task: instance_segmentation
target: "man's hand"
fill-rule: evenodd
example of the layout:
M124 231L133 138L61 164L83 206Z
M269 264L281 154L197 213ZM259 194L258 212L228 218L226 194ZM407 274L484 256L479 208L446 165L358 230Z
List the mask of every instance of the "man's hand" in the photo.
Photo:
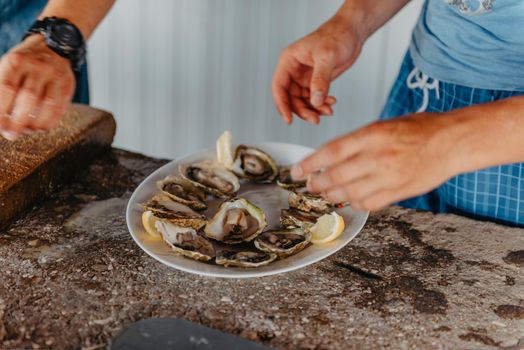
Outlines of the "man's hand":
M320 115L333 115L331 106L336 102L335 98L329 95L330 83L353 64L360 53L363 41L359 34L346 19L335 16L315 31L284 49L279 59L272 81L272 93L279 113L287 123L292 123L292 113L311 123L318 124Z
M425 193L429 191L461 171L460 162L454 155L453 145L457 143L448 132L449 126L455 123L452 118L427 114L405 117L383 122L377 122L330 142L294 167L291 173L293 177L302 178L312 174L308 182L308 191L321 194L332 202L349 202L354 208L362 210L376 210L397 201Z
M47 47L42 36L35 33L13 48L0 59L0 134L7 139L14 140L22 133L40 130L48 130L54 127L65 113L74 92L75 80L71 65L69 60L60 56Z

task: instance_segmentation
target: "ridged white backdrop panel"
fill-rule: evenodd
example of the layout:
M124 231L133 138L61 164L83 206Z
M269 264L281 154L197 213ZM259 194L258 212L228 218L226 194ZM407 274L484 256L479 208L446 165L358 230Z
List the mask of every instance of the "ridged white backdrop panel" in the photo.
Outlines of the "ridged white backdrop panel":
M232 130L235 142L281 141L297 143L315 147L334 137L348 132L377 118L409 42L411 30L418 16L421 0L414 1L369 40L355 66L333 84L332 92L338 99L334 117L324 118L319 126L313 126L299 120L289 127L279 119L272 101L269 87L274 67L281 49L314 29L334 13L343 1L335 0L119 0L110 14L94 35L89 45L90 71L93 105L113 112L119 124L114 145L154 156L171 158L213 145L218 135L225 129Z

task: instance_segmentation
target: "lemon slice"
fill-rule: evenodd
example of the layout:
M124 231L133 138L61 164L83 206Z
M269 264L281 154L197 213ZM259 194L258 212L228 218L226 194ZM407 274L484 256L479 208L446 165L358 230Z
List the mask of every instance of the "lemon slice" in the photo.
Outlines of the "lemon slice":
M315 244L327 243L339 237L342 233L344 231L345 225L343 217L335 212L331 213L322 215L317 221L315 225L311 227L310 231L312 235L311 242Z
M160 231L159 233L155 225L158 219L155 217L151 211L144 211L142 215L142 222L143 226L147 233L154 237L161 237Z
M226 130L217 140L216 145L217 159L218 163L222 164L224 166L229 169L233 164L234 159L233 155L232 146L232 135L230 131Z

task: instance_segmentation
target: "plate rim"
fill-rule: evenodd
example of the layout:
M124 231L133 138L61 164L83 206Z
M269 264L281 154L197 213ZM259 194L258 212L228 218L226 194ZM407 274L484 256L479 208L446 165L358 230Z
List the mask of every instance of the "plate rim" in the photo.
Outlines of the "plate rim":
M361 232L369 217L369 212L358 211L364 216L360 225L356 227L356 233L345 243L333 248L328 255L317 257L304 264L296 264L284 267L279 269L261 272L256 272L256 269L250 270L246 273L240 274L235 274L234 270L224 268L225 272L222 274L217 274L213 272L202 272L166 261L143 245L134 232L131 217L133 211L132 204L137 196L141 193L140 189L154 177L165 168L169 168L172 163L178 162L182 159L194 156L200 153L205 153L214 152L214 148L205 148L194 152L186 153L168 162L155 170L141 181L139 185L134 190L127 203L126 210L126 225L133 240L145 253L160 263L174 269L200 276L219 278L225 278L240 279L261 277L287 273L314 264L331 256L346 246ZM251 145L257 147L264 148L264 146L297 147L304 148L313 153L314 148L297 144L281 142L256 142Z

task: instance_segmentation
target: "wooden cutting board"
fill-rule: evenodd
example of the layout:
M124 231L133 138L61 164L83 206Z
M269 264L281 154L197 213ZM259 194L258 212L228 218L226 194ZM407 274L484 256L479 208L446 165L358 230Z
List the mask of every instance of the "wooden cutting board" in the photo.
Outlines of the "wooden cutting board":
M0 229L35 202L44 198L87 166L90 161L100 152L110 147L116 130L116 123L110 113L83 105L74 104L70 108L58 127L49 132L42 132L31 135L25 135L13 143L0 137Z

